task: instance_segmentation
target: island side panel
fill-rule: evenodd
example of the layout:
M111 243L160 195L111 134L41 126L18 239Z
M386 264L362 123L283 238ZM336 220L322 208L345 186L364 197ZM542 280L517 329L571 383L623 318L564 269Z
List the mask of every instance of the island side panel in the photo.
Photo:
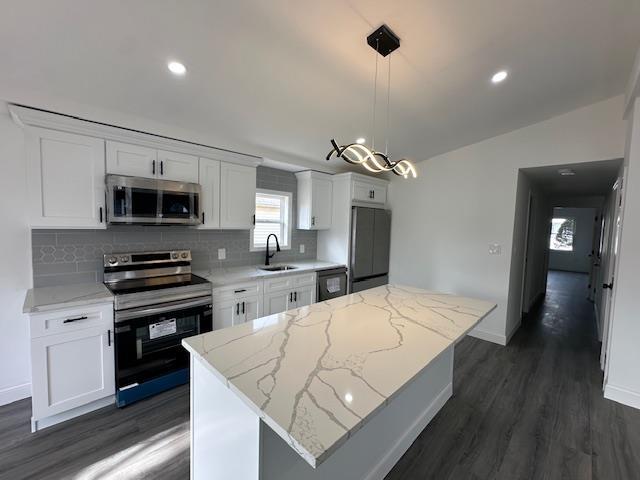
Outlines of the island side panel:
M262 447L261 454L261 480L382 480L406 451L417 437L452 395L452 384L454 347L450 346L409 384L395 395L386 405L323 462L315 470L286 442L266 425L261 430Z
M196 358L191 354L191 480L228 479L259 480L260 418Z

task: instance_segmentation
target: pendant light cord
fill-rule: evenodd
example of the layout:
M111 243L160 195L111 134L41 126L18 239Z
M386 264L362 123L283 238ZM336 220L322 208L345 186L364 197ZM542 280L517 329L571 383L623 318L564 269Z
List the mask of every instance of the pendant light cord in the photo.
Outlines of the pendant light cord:
M375 60L374 88L373 99L372 137L372 150L375 151L375 137L376 129L375 131L376 117L377 90L378 63L379 39L376 39Z
M391 54L388 57L388 80L387 103L387 110L386 127L385 150L385 156L388 156L389 134L390 135L389 129L390 123L390 93L391 71Z

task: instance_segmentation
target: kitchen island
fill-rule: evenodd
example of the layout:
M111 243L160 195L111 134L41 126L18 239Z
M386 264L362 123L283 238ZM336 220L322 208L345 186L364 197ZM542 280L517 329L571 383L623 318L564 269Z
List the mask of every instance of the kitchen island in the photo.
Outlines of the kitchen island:
M455 344L496 307L490 302L401 286L387 285L182 340L191 355L191 474L194 479L228 478L253 480L360 479L382 479L452 394L453 350Z

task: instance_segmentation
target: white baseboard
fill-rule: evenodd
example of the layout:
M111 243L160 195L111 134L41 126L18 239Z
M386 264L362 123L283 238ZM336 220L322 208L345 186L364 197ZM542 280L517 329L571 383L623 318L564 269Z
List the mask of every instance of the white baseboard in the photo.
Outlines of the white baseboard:
M604 388L604 397L622 404L628 406L638 409L640 409L640 393L636 392L623 388L607 384Z
M376 480L383 479L391 470L409 448L418 436L452 396L452 383L449 383L436 397L402 436L397 441L393 447L385 454L365 478L365 480Z
M511 339L520 327L521 325L521 321L518 321L512 328L510 332L509 331L506 337L504 345L508 344Z
M31 429L32 433L65 421L108 406L115 404L115 395L110 395L110 396L90 402L91 403L54 415L39 419L31 418Z
M473 328L468 334L469 336L494 343L504 346L507 342L507 339L505 335L501 335L490 332L476 328Z
M28 383L23 384L7 388L0 390L0 406L3 405L9 404L22 399L27 398L31 396L31 385L32 384Z

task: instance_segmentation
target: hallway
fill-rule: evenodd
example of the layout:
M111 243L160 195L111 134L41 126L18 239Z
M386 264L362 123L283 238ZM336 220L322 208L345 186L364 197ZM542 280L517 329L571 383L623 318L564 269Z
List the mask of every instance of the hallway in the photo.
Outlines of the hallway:
M456 348L453 397L414 443L389 475L386 480L415 479L571 479L632 480L640 478L640 411L604 399L602 393L602 374L598 363L600 347L596 335L593 304L586 300L588 275L550 271L546 299L530 316L505 348L467 336Z

